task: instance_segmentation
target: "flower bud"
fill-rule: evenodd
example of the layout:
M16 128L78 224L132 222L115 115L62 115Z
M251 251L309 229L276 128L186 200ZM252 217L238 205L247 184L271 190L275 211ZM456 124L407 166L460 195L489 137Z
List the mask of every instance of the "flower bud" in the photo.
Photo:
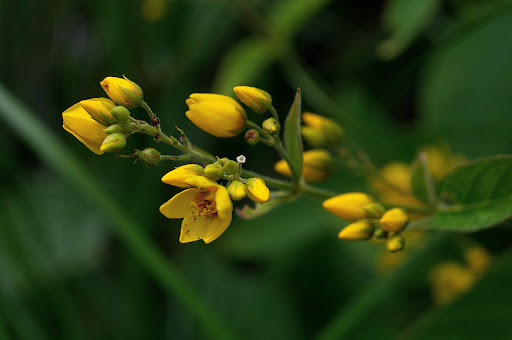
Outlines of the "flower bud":
M116 133L120 133L124 132L124 128L119 124L112 124L114 125L110 125L108 128L104 129L104 132L108 134Z
M335 121L326 117L310 112L304 112L302 115L302 119L306 126L304 127L306 131L310 131L314 130L318 133L314 134L307 132L305 134L303 129L303 135L308 143L312 142L311 146L316 147L320 147L332 145L341 140L343 136L343 127Z
M373 234L373 237L378 240L387 239L388 237L388 232L384 231L382 228L378 227L376 227Z
M388 251L392 253L396 252L401 251L404 249L405 245L405 239L402 235L398 234L397 235L391 236L388 240L386 244L386 247Z
M63 128L86 146L91 151L99 155L104 153L100 148L107 135L104 131L106 127L93 119L81 105L77 103L64 111L62 114L63 122Z
M338 238L349 241L353 241L364 240L368 239L372 237L374 231L374 227L370 220L366 219L361 219L351 223L341 230L338 235Z
M373 218L377 218L377 219L382 217L385 211L385 209L381 204L377 203L370 203L363 206L364 211L366 212L367 216Z
M224 173L227 175L236 175L236 174L238 170L238 163L232 160L227 159L224 164L223 167Z
M123 76L123 78L113 77L107 77L99 83L104 90L111 99L118 104L130 109L137 107L141 103L143 99L143 92L139 85L131 81L127 78Z
M215 181L216 181L220 180L223 176L224 175L224 171L223 167L219 162L215 162L215 163L207 165L204 170L205 172L205 176Z
M383 230L396 233L401 232L409 221L409 217L405 211L401 208L394 208L385 212L381 219L379 221L381 226Z
M487 251L486 249L480 246L473 246L467 250L464 255L464 258L470 269L474 272L478 274L485 272L490 265L492 261L491 255Z
M198 127L208 133L217 137L233 137L242 132L245 126L246 116L244 109L239 103L230 97L218 94L200 93L194 93L186 100L189 110L185 115Z
M246 86L238 86L233 88L233 90L237 96L242 102L253 110L259 113L263 113L267 111L272 104L272 99L269 93L263 90L254 87Z
M238 180L234 180L229 184L227 188L226 188L232 200L237 201L241 200L245 198L247 194L246 185Z
M124 148L126 145L126 139L122 133L114 133L108 135L103 142L100 148L101 151L106 152L117 152Z
M364 210L364 206L370 203L373 203L373 199L367 194L359 192L352 192L339 195L332 197L324 201L322 205L326 210L335 215L343 219L350 221L356 221L362 219L368 218L366 211Z
M329 177L333 161L329 152L321 149L312 149L314 150L309 150L303 153L303 164L302 177L309 182L317 182L325 180ZM279 173L286 176L291 176L291 171L288 164L285 160L281 160L274 165L274 170Z
M111 111L116 105L113 101L107 98L95 98L91 99L85 100L80 101L80 104L91 117L99 123L106 126L117 123L116 119L112 115Z
M245 139L249 145L256 145L259 141L260 134L257 130L253 129L248 129L245 135Z
M270 196L270 192L263 179L259 178L249 178L246 182L247 193L249 198L253 201L257 203L265 203L269 201Z
M143 164L151 167L156 166L160 164L160 152L157 150L153 148L147 148L141 151L139 150L135 150L136 154Z
M115 106L111 111L112 116L117 120L117 121L122 122L126 121L130 116L130 112L123 106Z
M164 183L178 187L182 187L186 188L194 186L186 182L186 181L192 177L199 176L204 176L204 168L197 164L187 164L176 168L164 175L161 180Z
M262 126L263 130L271 134L276 134L278 133L280 129L280 125L278 121L274 118L267 118L262 124Z
M311 147L318 148L323 147L329 144L327 141L326 135L320 130L307 126L302 126L301 129L301 133L303 138Z

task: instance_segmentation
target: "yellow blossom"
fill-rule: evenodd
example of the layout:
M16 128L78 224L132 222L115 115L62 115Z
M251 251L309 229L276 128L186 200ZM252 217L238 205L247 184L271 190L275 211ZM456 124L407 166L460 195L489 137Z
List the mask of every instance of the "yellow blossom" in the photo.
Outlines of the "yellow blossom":
M121 78L115 77L107 77L101 81L100 84L104 90L111 99L118 104L123 106L129 109L137 107L141 103L143 99L143 92L139 85L131 81L125 77Z
M301 129L302 134L305 140L313 147L322 147L331 145L341 139L343 135L343 127L335 121L326 117L310 112L304 112L302 115L302 119L305 124Z
M94 153L99 155L105 153L99 149L107 135L103 130L107 127L95 121L79 103L77 103L63 112L62 114L63 122L63 128L75 137Z
M238 86L233 88L233 90L238 98L246 105L255 111L261 113L266 112L272 103L272 99L269 93L265 91L258 88L247 86Z
M80 102L80 104L94 120L103 125L108 126L117 123L117 121L112 115L111 111L116 105L113 101L107 98L91 98L93 99L84 100Z
M187 182L189 178L197 176L204 176L204 168L197 164L187 164L176 168L164 175L161 180L164 183L178 187L188 188L193 186Z
M393 232L397 233L402 231L408 222L409 221L409 217L403 209L399 208L394 208L386 211L383 215L379 221L381 226L384 231Z
M191 188L185 190L179 193L162 205L160 207L160 212L168 218L177 219L183 218L179 241L182 243L192 242L202 239L205 243L209 243L215 240L227 229L231 222L233 206L226 188L211 180L202 176L193 176L184 180Z
M472 287L476 280L475 274L468 268L456 262L447 261L439 264L432 268L429 274L429 279L432 291L434 301L439 305L446 305L463 293L467 291Z
M244 109L239 103L230 97L218 94L202 93L194 93L186 100L189 110L185 115L198 127L208 133L217 137L233 137L241 133L245 126L246 116Z
M311 182L317 182L322 181L328 178L330 174L330 170L332 166L332 157L328 151L321 149L312 149L303 153L303 166L302 175L305 180ZM285 160L281 160L274 165L274 171L289 177L291 176L291 170L288 164Z
M465 260L471 270L477 274L481 274L487 270L490 265L492 260L490 255L484 247L478 246L473 246L467 250L464 255Z
M405 237L399 234L398 235L394 235L389 238L386 243L386 247L389 252L394 253L403 250L405 245Z
M354 221L362 219L367 218L367 214L365 210L364 211L364 206L375 201L367 194L359 192L352 192L335 196L323 201L323 207L331 213L343 219L350 221Z
M270 197L270 192L263 179L259 178L249 178L246 182L247 193L249 198L253 201L257 203L265 203L269 201Z
M352 241L365 240L371 238L373 234L374 227L370 220L366 219L361 219L351 223L341 230L338 235L338 238L345 240Z
M448 145L429 145L422 148L422 150L426 156L428 169L433 179L437 181L444 177L447 173L463 163L467 160L465 156L461 154L453 154L450 149Z

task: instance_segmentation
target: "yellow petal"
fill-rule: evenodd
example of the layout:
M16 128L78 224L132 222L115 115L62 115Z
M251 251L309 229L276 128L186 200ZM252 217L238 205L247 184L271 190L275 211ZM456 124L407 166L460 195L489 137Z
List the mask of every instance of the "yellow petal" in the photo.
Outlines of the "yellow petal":
M216 222L220 222L220 223L217 228L214 227L216 226L212 223L204 237L203 240L206 244L210 243L216 239L221 235L223 234L225 230L229 227L230 223L231 223L232 215L230 214L228 218L229 219L219 219L218 217Z
M202 176L204 173L204 169L200 165L194 164L187 164L176 168L164 175L161 180L164 183L175 186L180 187L191 187L191 185L185 182L185 180L191 177L196 176Z
M209 191L213 191L217 190L218 187L221 187L218 183L208 178L201 176L193 176L186 179L185 178L184 182L192 186L197 188L201 188Z
M102 142L108 136L103 130L107 127L100 124L90 117L90 116L81 105L77 103L63 112L62 114L63 122L63 128L81 142L93 152L99 155L104 153L100 149Z
M228 192L226 188L220 185L217 189L215 198L217 213L218 217L222 220L231 220L233 207L231 199Z
M177 194L165 203L160 206L160 212L168 218L184 218L192 213L193 208L192 203L195 197L203 192L203 190L196 188L190 188L192 189L187 189Z
M216 218L214 217L209 217L194 215L191 214L185 217L182 223L181 228L180 237L179 242L184 243L193 242L202 239L205 235L208 229L209 225L215 222Z

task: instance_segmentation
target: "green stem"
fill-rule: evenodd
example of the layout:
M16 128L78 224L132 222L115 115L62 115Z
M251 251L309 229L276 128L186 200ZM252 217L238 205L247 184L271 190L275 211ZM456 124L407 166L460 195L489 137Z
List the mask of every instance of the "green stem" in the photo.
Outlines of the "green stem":
M139 105L148 113L150 119L152 119L156 116L148 104L147 104L143 99Z
M135 257L169 295L181 303L196 319L206 337L222 339L235 338L231 332L217 316L215 312L203 301L198 293L170 260L154 247L152 242L142 230L144 230L129 213L119 206L106 190L91 176L87 169L63 143L27 108L10 94L4 87L0 85L0 116L36 153L50 166L86 197L97 206L112 223L106 224L111 227L113 232L122 240Z

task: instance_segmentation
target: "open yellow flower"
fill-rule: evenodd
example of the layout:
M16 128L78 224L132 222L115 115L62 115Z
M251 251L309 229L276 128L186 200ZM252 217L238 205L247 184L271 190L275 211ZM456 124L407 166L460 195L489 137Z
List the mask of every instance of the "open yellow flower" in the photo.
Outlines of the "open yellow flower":
M79 103L77 103L64 111L62 114L63 122L63 128L75 137L94 153L99 155L105 153L99 149L107 135L104 131L105 126L95 121Z
M227 229L231 222L233 206L229 195L226 188L211 180L202 176L191 176L183 181L193 187L180 192L164 204L160 206L160 212L168 218L178 219L183 218L179 242L183 243L192 242L202 239L207 244L215 240Z
M245 126L246 116L245 111L239 103L230 97L223 95L207 93L194 93L186 100L189 110L185 115L198 127L208 133L217 137L233 137L241 133Z

